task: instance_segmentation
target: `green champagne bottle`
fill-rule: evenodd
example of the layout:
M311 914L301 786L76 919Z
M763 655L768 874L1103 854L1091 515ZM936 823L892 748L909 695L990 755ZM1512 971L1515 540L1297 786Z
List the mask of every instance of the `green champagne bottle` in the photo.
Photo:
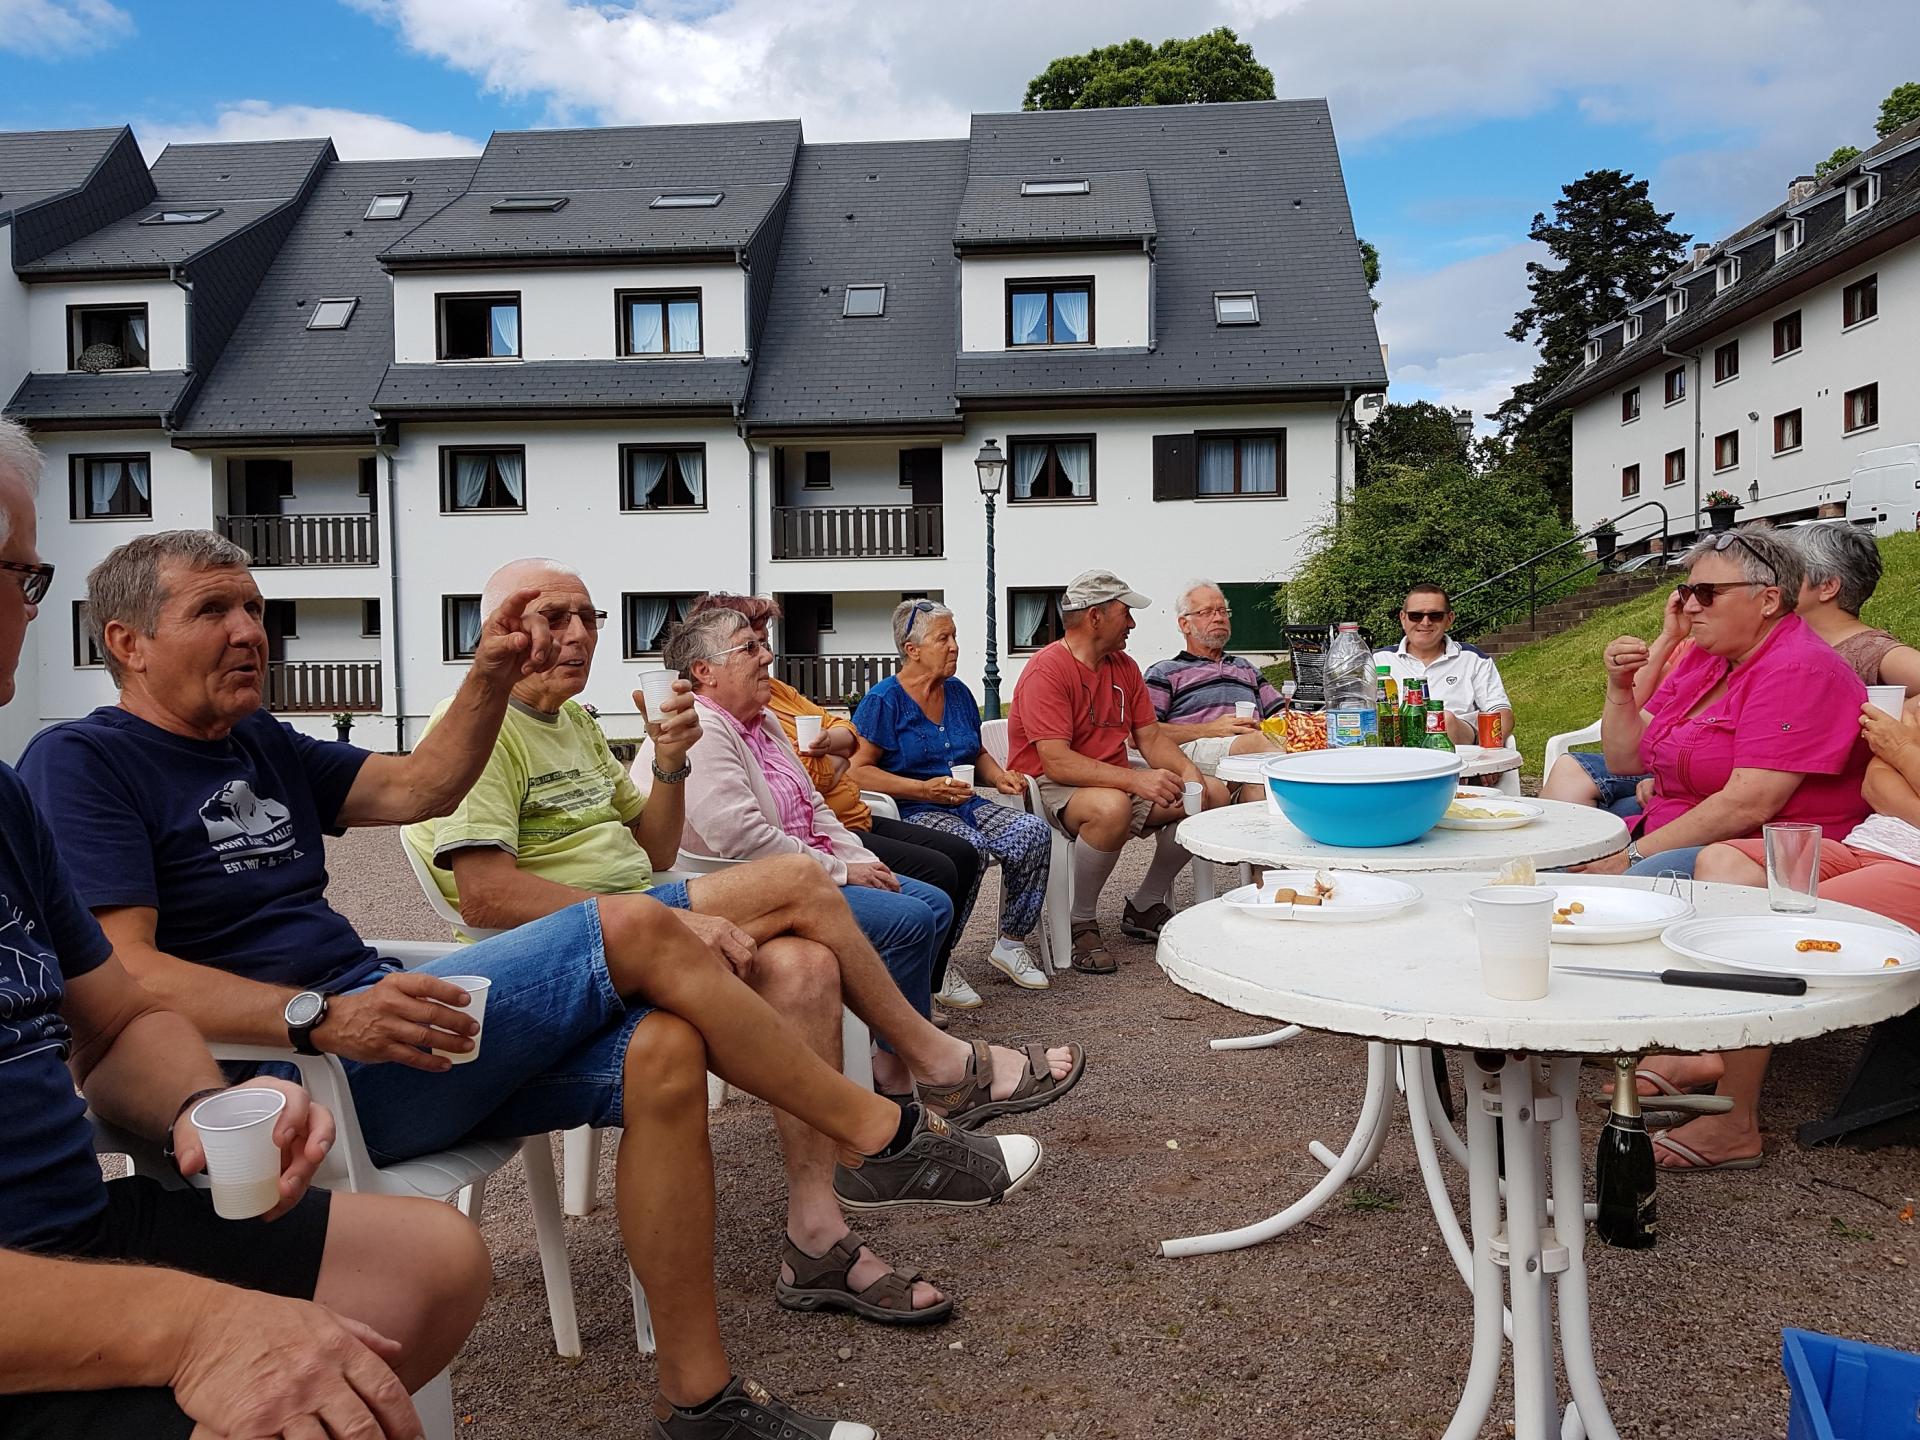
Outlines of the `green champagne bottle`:
M1617 1057L1613 1104L1597 1144L1595 1174L1596 1232L1604 1243L1621 1248L1642 1249L1654 1246L1657 1236L1657 1166L1637 1095L1636 1064L1634 1057Z

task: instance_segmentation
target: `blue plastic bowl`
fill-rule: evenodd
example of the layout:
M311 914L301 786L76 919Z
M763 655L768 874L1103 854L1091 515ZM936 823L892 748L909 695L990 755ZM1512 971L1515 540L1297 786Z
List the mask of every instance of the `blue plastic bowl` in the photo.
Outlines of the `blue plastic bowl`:
M1285 817L1310 838L1325 844L1355 848L1393 846L1419 839L1441 819L1454 796L1463 762L1453 752L1352 747L1285 755L1266 764L1267 786Z

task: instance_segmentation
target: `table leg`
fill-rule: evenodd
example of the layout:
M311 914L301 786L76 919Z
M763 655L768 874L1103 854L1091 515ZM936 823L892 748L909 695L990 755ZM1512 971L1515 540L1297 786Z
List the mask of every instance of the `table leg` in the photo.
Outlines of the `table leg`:
M1366 1087L1360 1115L1347 1145L1335 1166L1304 1196L1285 1209L1264 1220L1232 1231L1161 1241L1159 1248L1161 1255L1174 1258L1242 1249L1275 1237L1309 1217L1377 1155L1386 1126L1390 1123L1388 1095L1392 1085L1389 1046L1369 1041Z
M1287 1025L1278 1030L1250 1036L1215 1039L1209 1042L1209 1047L1216 1051L1270 1048L1277 1046L1302 1033L1302 1027L1295 1025Z
M1595 1440L1619 1440L1598 1377L1593 1350L1584 1255L1586 1217L1582 1206L1570 1202L1584 1196L1585 1169L1576 1110L1579 1092L1580 1060L1562 1057L1550 1062L1551 1089L1560 1103L1561 1117L1551 1128L1549 1140L1553 1191L1561 1200L1555 1222L1555 1239L1566 1252L1566 1268L1555 1278L1560 1341L1564 1365L1578 1415L1569 1419L1570 1434L1585 1434Z
M1546 1221L1542 1101L1535 1093L1537 1065L1531 1056L1508 1057L1500 1073L1500 1092L1505 1146L1507 1193L1505 1233L1513 1325L1512 1349L1516 1440L1546 1440L1559 1417L1552 1355L1553 1343L1547 1270L1549 1259L1542 1239Z
M1442 1440L1477 1440L1487 1419L1501 1368L1503 1345L1503 1280L1491 1245L1501 1222L1495 1117L1499 1105L1494 1086L1500 1067L1500 1056L1477 1056L1467 1069L1467 1089L1470 1222L1474 1238L1471 1266L1474 1309L1473 1347L1469 1369L1458 1406Z

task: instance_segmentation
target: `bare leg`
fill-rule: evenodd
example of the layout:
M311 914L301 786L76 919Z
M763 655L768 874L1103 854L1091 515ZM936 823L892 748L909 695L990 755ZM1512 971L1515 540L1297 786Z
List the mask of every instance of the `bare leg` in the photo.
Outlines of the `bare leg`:
M1756 1047L1724 1054L1724 1073L1715 1093L1733 1099L1734 1107L1724 1114L1700 1116L1668 1132L1677 1141L1711 1162L1756 1155L1762 1152L1762 1139L1758 1121L1758 1101L1771 1053L1770 1047ZM1685 1159L1663 1146L1655 1146L1656 1161L1664 1168L1688 1168Z
M1600 792L1588 772L1569 754L1560 757L1546 776L1539 793L1539 798L1589 806L1597 805Z
M485 1302L491 1278L490 1258L477 1229L452 1207L432 1201L336 1192L331 1199L325 1250L314 1299L338 1313L359 1320L402 1344L402 1350L391 1366L410 1392L418 1389L448 1365L468 1336Z
M1765 866L1731 845L1717 844L1706 847L1696 859L1695 878L1701 881L1763 887L1766 883Z

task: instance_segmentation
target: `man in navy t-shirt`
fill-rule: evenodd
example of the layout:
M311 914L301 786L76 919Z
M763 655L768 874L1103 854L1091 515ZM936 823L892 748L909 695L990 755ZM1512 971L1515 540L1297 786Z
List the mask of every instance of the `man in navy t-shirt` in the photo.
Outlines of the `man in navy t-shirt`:
M342 1059L367 1145L381 1163L444 1148L468 1137L509 1138L584 1125L625 1129L617 1176L621 1211L650 1242L628 1251L661 1324L655 1440L700 1440L716 1433L715 1404L765 1430L829 1440L871 1440L867 1427L802 1415L731 1372L719 1335L712 1263L712 1171L705 1133L707 1068L777 1104L857 1156L868 1204L986 1204L1024 1183L1041 1161L1037 1140L967 1134L852 1084L812 1051L672 910L645 895L600 896L404 973L373 954L325 899L324 834L346 827L408 823L450 813L486 766L514 684L553 666L559 653L537 589L514 591L484 621L469 674L436 724L409 755L379 755L299 736L262 709L266 654L262 599L239 548L207 531L148 534L117 549L89 575L88 610L121 702L41 733L22 759L22 772L51 824L81 895L139 981L193 1020L209 1039L328 1052ZM476 1048L464 993L447 975L487 977L484 1043Z
M417 1201L329 1194L306 1188L333 1137L333 1119L295 1084L255 1081L287 1096L276 1134L286 1157L279 1206L263 1220L221 1221L204 1190L164 1190L153 1179L102 1180L87 1111L149 1140L165 1140L184 1174L204 1163L189 1108L227 1085L195 1029L134 984L70 884L52 838L15 771L0 763L0 1110L8 1119L0 1156L0 1381L0 1433L9 1437L188 1436L199 1422L218 1434L276 1434L328 1420L375 1419L385 1436L416 1434L420 1424L404 1392L442 1370L468 1333L486 1294L490 1264L475 1229L448 1207ZM11 701L22 638L53 578L34 550L37 456L19 428L0 420L0 705ZM62 1390L85 1374L93 1389Z

